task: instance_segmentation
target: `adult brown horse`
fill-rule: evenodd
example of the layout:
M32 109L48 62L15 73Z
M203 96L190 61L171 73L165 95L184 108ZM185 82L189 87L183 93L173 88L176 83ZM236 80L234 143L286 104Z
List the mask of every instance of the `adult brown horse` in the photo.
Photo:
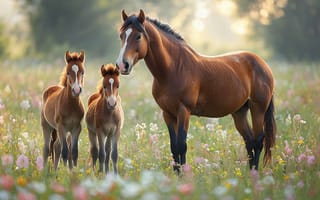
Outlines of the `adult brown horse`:
M55 85L46 89L43 94L43 105L41 115L41 123L43 131L44 141L43 154L44 164L47 164L47 160L50 152L52 153L52 158L54 165L54 169L57 170L57 169L61 154L65 165L67 164L67 160L69 160L69 167L71 170L73 166L77 166L78 152L78 140L81 129L81 124L84 114L84 108L79 96L82 91L85 55L83 51L79 53L66 51L65 57L66 65L62 73L59 85ZM66 136L70 131L71 138Z
M258 169L260 153L265 148L264 164L271 160L271 149L275 143L276 126L274 118L274 105L273 98L274 80L271 70L264 60L252 53L246 52L240 52L211 57L201 55L194 51L184 40L181 36L176 33L167 25L146 17L142 9L138 15L127 15L123 9L122 14L123 23L120 29L120 36L122 43L121 49L116 63L122 74L128 75L133 67L140 59L144 59L146 64L154 78L152 93L157 103L163 111L163 116L170 135L171 151L175 162L174 171L180 172L180 165L185 164L187 147L186 141L190 115L210 117L222 117L231 113L237 129L244 139L249 159L250 168ZM253 129L248 125L247 112L250 108Z
M92 166L95 168L96 161L99 155L99 171L103 172L103 166L105 166L105 172L109 173L109 167L110 153L115 175L118 171L117 167L118 151L117 144L120 136L120 132L123 125L124 116L121 104L121 99L118 92L120 81L120 74L117 68L111 64L105 65L107 66L101 65L101 74L103 78L98 85L98 91L90 96L88 100L88 110L86 116L86 121L89 134L90 147L90 151L92 159Z

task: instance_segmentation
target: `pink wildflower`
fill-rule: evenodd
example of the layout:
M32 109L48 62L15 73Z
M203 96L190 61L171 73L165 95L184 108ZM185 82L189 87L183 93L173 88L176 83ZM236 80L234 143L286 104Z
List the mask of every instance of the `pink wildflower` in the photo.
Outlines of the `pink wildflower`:
M307 158L307 156L303 153L299 155L298 158L298 162L301 162Z
M297 184L298 189L299 188L303 188L304 186L304 182L303 181L299 181Z
M59 193L60 193L60 194L65 192L66 191L65 187L61 185L56 182L54 182L51 184L51 188L52 188L54 192Z
M4 188L6 190L10 190L13 186L15 182L13 177L9 175L3 175L1 176L0 177L0 184L1 188Z
M16 164L18 168L28 168L29 162L28 157L23 154L19 156L16 162Z
M186 195L190 194L194 191L194 187L193 184L189 183L184 184L180 185L179 185L177 189L178 189L178 190L181 194Z
M0 110L1 110L5 108L4 104L0 103Z
M13 164L13 156L9 154L4 154L4 156L3 154L1 158L2 164L3 167L9 166Z
M158 140L158 135L154 134L152 136L151 134L149 140L150 144L155 144Z
M285 151L286 155L291 155L292 153L292 149L290 148L287 140L285 140Z
M1 114L0 117L0 124L4 124L4 118Z
M315 157L316 156L312 155L307 157L307 161L308 165L314 165L315 163Z
M79 185L74 187L73 188L73 195L74 199L81 200L85 200L89 199L88 196L87 192L84 187L83 187Z
M34 194L27 192L19 192L17 198L19 200L36 200L36 196Z
M195 163L200 164L204 163L207 161L202 157L196 157L195 159Z
M37 168L40 172L43 168L43 160L42 156L38 156L36 162Z

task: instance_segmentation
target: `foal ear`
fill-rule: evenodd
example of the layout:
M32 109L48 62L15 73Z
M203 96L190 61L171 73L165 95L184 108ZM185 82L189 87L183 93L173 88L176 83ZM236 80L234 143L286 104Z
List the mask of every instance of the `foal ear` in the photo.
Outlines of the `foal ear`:
M72 58L69 51L67 50L65 54L65 59L66 63L69 63L72 59Z
M142 25L144 23L145 17L144 11L141 9L140 8L140 12L138 18L139 21Z
M107 72L104 65L102 65L101 68L101 74L103 77L106 76L106 72Z
M85 52L82 50L80 53L79 57L78 57L81 62L84 63L85 59Z
M122 11L122 18L124 22L128 17L127 14L126 15L124 8Z

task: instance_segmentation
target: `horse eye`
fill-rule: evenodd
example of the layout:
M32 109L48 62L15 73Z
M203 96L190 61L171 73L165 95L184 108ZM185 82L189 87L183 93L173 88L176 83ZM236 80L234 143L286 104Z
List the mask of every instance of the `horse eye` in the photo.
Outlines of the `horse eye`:
M68 77L70 74L70 72L67 72Z
M136 40L140 40L141 38L141 34L139 34L136 36Z

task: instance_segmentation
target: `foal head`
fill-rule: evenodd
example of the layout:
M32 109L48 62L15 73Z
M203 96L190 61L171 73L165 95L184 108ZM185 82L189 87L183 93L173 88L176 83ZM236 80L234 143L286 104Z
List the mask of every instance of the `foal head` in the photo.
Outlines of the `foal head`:
M138 62L138 60L142 59L146 56L148 47L148 36L145 30L144 24L145 20L145 16L143 11L141 9L138 16L134 15L128 16L123 9L122 14L123 24L120 30L121 47L119 55L117 59L116 64L122 74L127 75L131 72L132 67Z
M103 78L102 81L102 85L100 91L100 93L104 96L102 97L106 100L107 108L109 109L113 109L116 107L117 103L118 91L120 82L119 73L118 69L113 65L111 64L107 64L106 66L104 65L101 66L101 74Z
M66 65L65 70L62 75L61 82L62 85L66 87L70 87L72 92L72 96L77 97L81 94L82 90L83 81L84 69L85 54L83 50L79 53L76 52L72 53L68 52L70 51L66 51L65 57Z

